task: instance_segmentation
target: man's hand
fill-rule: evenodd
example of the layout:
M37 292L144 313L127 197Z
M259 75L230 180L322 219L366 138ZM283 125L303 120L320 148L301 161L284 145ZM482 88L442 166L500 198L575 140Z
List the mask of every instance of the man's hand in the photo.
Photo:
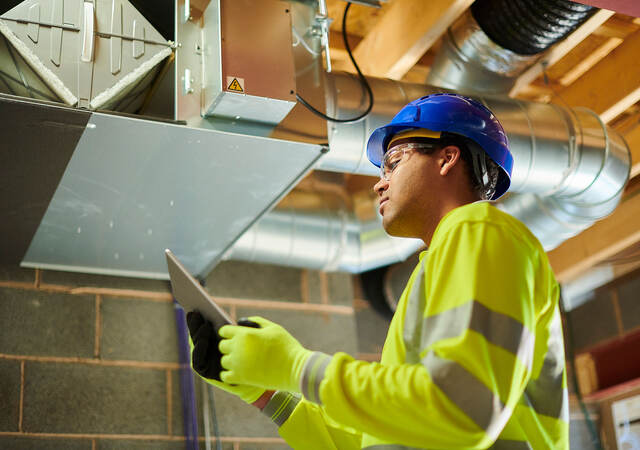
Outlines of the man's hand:
M220 338L215 331L212 324L196 311L187 313L187 323L192 343L192 368L206 381L216 387L239 397L247 403L254 403L265 393L264 389L255 386L243 385L230 385L220 381L220 373L222 369L220 363L221 354L218 348Z
M312 353L306 349L282 327L263 318L254 316L248 319L258 324L261 328L251 328L240 326L225 325L219 329L219 335L223 338L218 346L223 356L221 360L222 369L221 378L225 383L254 385L266 389L283 390L291 392L300 392L299 382L303 366Z

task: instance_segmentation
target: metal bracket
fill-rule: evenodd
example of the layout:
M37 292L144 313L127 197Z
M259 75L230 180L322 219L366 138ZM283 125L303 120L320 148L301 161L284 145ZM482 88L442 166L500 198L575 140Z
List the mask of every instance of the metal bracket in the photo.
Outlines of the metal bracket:
M183 84L183 91L184 95L191 94L194 92L193 84L195 80L191 74L191 70L187 68L185 70L181 80Z
M164 42L156 41L145 39L138 38L131 36L123 35L114 33L96 32L95 35L104 38L120 38L126 40L141 42L157 45L165 46L175 48L175 44L171 41Z
M184 0L184 3L183 8L181 12L181 19L182 23L187 23L191 18L191 13L190 0Z
M318 0L318 13L315 17L315 23L312 28L313 33L321 37L321 44L324 49L325 56L326 70L327 72L331 72L331 64L329 40L329 28L331 20L328 16L328 12L326 0Z
M80 32L81 30L75 26L63 24L53 24L48 22L28 20L24 19L17 19L5 17L0 17L1 20L5 20L25 24L33 24L41 26L55 28L60 28L69 31Z
M84 2L84 25L83 29L84 31L82 41L82 49L81 60L84 62L90 62L93 60L94 48L94 31L95 19L94 4L90 2Z

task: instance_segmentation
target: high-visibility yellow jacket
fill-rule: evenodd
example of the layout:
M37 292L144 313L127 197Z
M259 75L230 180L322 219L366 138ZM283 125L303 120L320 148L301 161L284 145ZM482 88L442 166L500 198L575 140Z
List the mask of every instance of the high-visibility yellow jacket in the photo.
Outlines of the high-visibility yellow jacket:
M545 253L538 241L522 223L484 201L454 209L438 225L428 251L423 252L402 296L388 332L380 363L359 361L342 352L332 356L314 352L303 370L301 390L304 397L279 391L263 410L279 425L279 434L295 449L385 449L428 448L568 449L568 408L562 332L558 306L559 290Z

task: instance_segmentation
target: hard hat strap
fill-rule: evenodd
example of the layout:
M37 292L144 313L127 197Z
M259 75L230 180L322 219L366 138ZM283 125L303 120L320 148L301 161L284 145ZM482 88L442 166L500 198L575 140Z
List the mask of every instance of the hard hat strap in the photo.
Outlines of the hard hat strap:
M486 159L488 156L484 150L476 148L473 146L469 146L469 151L471 152L474 174L478 182L481 186L481 190L486 193L486 198L491 198L495 190L495 186L490 185L492 184L487 167Z

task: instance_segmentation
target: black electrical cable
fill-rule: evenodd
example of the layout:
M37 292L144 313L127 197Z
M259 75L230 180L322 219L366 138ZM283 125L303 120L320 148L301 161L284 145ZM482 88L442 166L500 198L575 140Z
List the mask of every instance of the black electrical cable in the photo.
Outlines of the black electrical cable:
M572 323L570 317L566 312L564 308L562 290L560 290L559 302L559 306L561 314L564 318L566 325L566 336L565 343L566 353L566 358L569 362L571 369L571 376L577 398L592 438L592 442L596 450L603 450L595 425L588 412L579 389L574 361L573 342L573 334Z
M342 34L345 47L350 59L354 66L357 72L362 85L366 91L369 98L369 104L365 112L353 118L344 119L332 118L323 113L312 106L297 93L296 94L296 99L314 114L328 121L339 123L354 123L359 121L366 117L372 110L374 102L374 98L372 90L368 82L362 73L353 56L347 38L346 24L347 14L352 2L348 2L344 11L342 25Z

